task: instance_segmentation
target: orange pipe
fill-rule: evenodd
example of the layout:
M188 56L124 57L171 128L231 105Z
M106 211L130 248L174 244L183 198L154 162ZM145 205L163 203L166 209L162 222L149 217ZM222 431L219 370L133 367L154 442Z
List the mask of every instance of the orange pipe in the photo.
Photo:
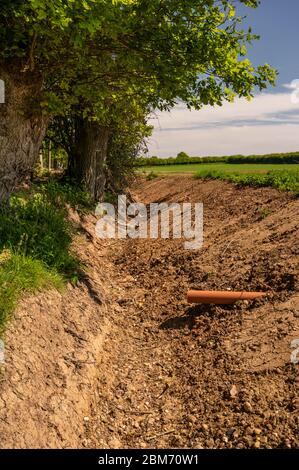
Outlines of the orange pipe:
M249 292L219 291L203 291L189 290L187 293L187 299L188 303L218 304L231 304L237 301L244 300L250 300L263 297L267 294L263 292Z

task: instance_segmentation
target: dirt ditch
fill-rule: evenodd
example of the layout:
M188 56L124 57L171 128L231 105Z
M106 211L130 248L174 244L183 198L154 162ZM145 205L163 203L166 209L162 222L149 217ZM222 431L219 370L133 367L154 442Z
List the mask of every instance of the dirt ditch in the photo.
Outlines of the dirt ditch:
M299 201L286 194L270 189L238 189L227 183L214 181L201 182L190 177L172 176L138 183L132 190L133 199L146 202L204 202L204 247L198 251L185 250L181 240L115 240L100 242L94 236L94 218L90 216L78 222L81 228L75 244L77 250L89 268L86 279L60 296L53 292L26 300L17 312L16 319L7 335L7 362L0 382L0 409L1 447L51 447L152 448L156 447L211 448L255 448L298 447L298 389L299 385L298 366L291 363L291 340L299 338L298 243ZM191 306L186 303L185 296L187 288L209 289L266 290L267 298L232 306Z

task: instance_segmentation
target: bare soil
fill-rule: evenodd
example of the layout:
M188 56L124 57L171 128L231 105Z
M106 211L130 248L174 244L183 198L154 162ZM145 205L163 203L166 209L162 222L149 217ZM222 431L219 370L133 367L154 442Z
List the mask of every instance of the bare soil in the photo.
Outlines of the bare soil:
M204 247L196 251L185 250L181 240L126 240L98 241L94 235L95 218L91 216L80 219L73 213L79 231L74 247L88 267L86 278L63 294L47 292L23 301L6 336L7 361L0 378L0 447L173 448L257 448L298 447L299 402L298 398L299 366L291 363L290 341L299 338L298 243L299 202L290 195L271 189L237 188L228 183L216 181L201 182L188 176L171 176L150 181L140 181L131 190L132 198L144 202L204 202ZM265 290L266 298L231 306L189 306L185 299L188 288L203 289Z

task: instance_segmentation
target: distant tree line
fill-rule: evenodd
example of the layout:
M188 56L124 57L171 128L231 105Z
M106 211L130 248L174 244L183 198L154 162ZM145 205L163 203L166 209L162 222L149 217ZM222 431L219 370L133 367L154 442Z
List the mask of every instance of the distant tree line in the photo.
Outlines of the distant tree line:
M141 157L136 161L138 166L156 166L167 165L184 164L207 163L222 163L241 164L248 163L271 164L294 164L299 163L299 152L285 153L276 153L261 155L250 155L246 156L242 155L222 156L191 157L184 152L180 152L176 157L160 158L156 156L148 157Z

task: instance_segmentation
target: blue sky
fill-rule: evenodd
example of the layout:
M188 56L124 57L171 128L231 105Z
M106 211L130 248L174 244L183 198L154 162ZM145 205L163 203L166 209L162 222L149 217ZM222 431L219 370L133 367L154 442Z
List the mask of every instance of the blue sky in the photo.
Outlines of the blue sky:
M149 142L149 155L174 156L181 151L185 151L190 155L222 155L279 152L299 150L299 103L292 102L291 95L293 91L289 86L293 80L299 79L299 0L262 0L260 7L253 9L243 7L239 10L247 16L244 25L252 26L253 31L261 36L260 40L255 42L248 50L248 56L255 65L268 63L280 71L276 88L269 88L264 94L259 94L250 102L238 98L233 105L226 103L221 107L206 107L199 111L188 111L182 106L178 106L169 113L159 113L150 121L155 127L154 133Z

